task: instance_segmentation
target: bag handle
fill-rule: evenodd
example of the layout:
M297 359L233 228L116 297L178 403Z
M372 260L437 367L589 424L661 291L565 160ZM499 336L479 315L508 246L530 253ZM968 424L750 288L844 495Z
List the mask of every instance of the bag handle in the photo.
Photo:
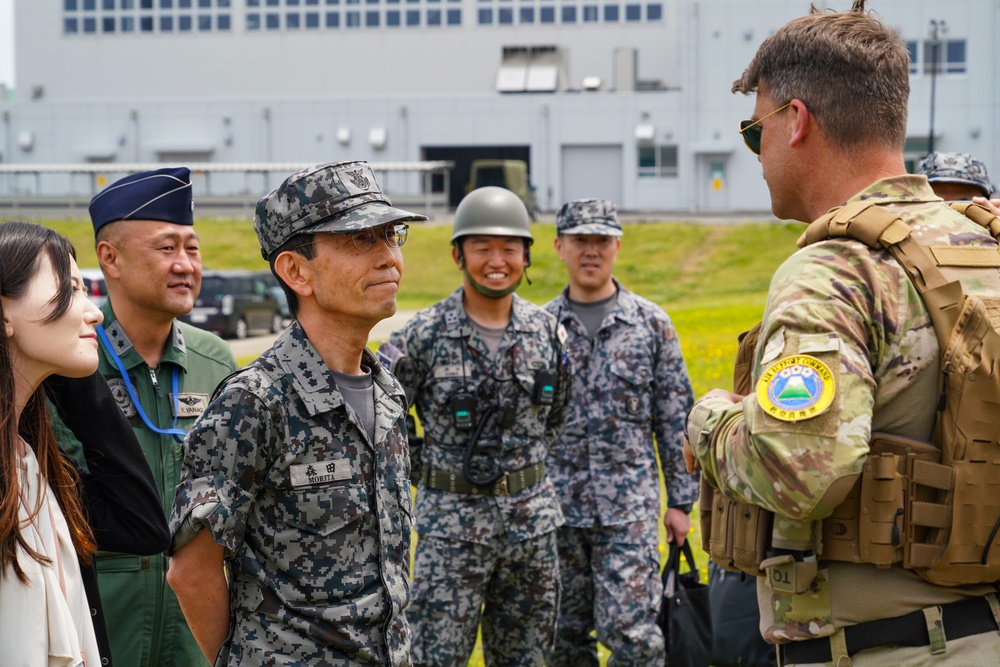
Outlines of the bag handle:
M662 573L662 580L664 587L665 595L672 596L676 589L676 583L677 579L680 575L680 563L682 554L691 571L697 573L697 567L690 544L690 540L685 540L684 546L677 546L675 542L670 542L667 562Z

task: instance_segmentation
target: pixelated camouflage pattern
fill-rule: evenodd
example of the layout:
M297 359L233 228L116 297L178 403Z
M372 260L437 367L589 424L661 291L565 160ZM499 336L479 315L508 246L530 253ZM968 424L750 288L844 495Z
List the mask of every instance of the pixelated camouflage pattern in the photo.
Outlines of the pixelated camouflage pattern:
M317 164L292 174L280 185L259 200L256 206L254 225L265 259L277 248L297 234L304 233L353 231L395 222L427 220L425 216L392 207L389 199L381 190L373 172L366 161Z
M611 651L607 663L608 667L663 667L666 658L663 635L657 623L662 587L659 565L658 538L658 519L653 519L620 526L585 528L561 527L558 532L562 594L560 600L555 650L547 663L547 667L597 667L599 663L595 639Z
M549 533L535 539L513 542L501 535L490 545L426 536L420 536L414 567L411 607L406 611L413 630L413 657L415 665L441 667L465 667L474 648L478 626L482 623L483 652L485 664L495 667L541 667L553 645L559 595L559 567L557 559L555 533Z
M563 324L568 336L563 346L572 367L572 396L565 428L548 457L549 470L568 526L580 527L621 525L637 521L657 520L660 512L659 481L656 456L658 451L671 506L695 502L698 492L698 476L687 474L682 454L686 416L693 402L692 389L676 331L668 315L659 306L627 290L615 281L618 292L617 304L606 317L592 339L567 302L568 289L543 307Z
M215 665L247 667L283 665L409 665L410 633L402 611L408 600L408 573L411 521L403 390L366 349L362 363L373 371L377 436L370 442L361 421L336 388L334 379L297 321L258 359L226 381L185 441L185 470L177 490L169 527L176 538L188 515L198 507L204 526L225 550L234 622L232 635ZM347 478L295 486L292 480L293 468L309 464L322 471L350 470Z
M559 347L554 318L540 308L513 294L511 317L495 357L470 322L464 308L462 287L446 299L417 313L403 329L390 335L390 342L406 352L412 363L408 388L425 431L420 465L462 475L462 464L470 432L455 429L448 400L459 391L468 391L478 399L478 413L502 399L514 406L515 419L511 427L502 430L497 419L491 419L483 429L471 467L480 476L498 467L511 472L543 461L564 425L570 384L565 360ZM429 537L441 538L436 544L455 542L449 547L457 553L479 544L495 553L490 563L502 563L507 568L536 572L547 563L558 563L553 533L564 520L550 480L546 479L511 496L487 497L434 490L419 483L415 511L416 528L418 533L414 578L423 591L437 591L462 608L480 609L488 590L477 582L486 577L494 587L502 584L499 578L512 576L505 570L494 569L486 574L466 573L463 564L436 560ZM507 607L487 608L484 622L484 650L490 654L538 656L550 649L543 626L536 627L542 614L533 601L557 598L557 576L527 576L510 581L503 592L510 600L527 602L523 618ZM416 595L408 613L416 633L425 638L436 635L439 598ZM558 376L553 403L549 406L532 404L536 369L556 369ZM464 655L465 630L436 638L435 652L444 650L446 655ZM486 627L505 627L507 634L487 634ZM419 659L436 660L432 656L421 654ZM421 626L432 621L431 630ZM552 604L551 621L556 619Z
M778 269L771 284L753 370L754 384L774 361L799 353L813 354L838 374L834 404L820 417L795 423L778 420L764 413L753 394L734 405L718 395L698 401L689 419L688 436L707 481L735 499L759 505L788 520L776 522L774 541L801 542L804 527L813 528L834 509L823 496L837 480L851 480L862 470L872 430L930 441L937 393L925 391L927 381L935 387L939 361L939 347L924 304L903 271L888 251L870 249L856 240L829 239L798 250ZM908 612L971 594L972 587L942 589L897 566L866 578L866 595L851 590L851 579L868 566L831 562L829 584L832 605L826 606L821 575L815 588L800 596L778 594L761 577L760 606L765 637L777 642L832 634L836 627ZM878 181L851 199L877 202L902 215L922 245L997 245L984 230L940 202L922 176L899 176ZM941 269L948 279L960 278L969 294L1000 294L1000 277L996 269Z
M926 156L920 163L916 173L926 176L930 183L938 182L966 184L982 188L984 197L989 197L994 189L985 165L982 161L971 157L968 153L948 152L934 152Z
M580 234L610 236L618 237L623 235L622 228L617 216L615 205L610 199L575 199L564 204L556 214L557 234Z
M449 398L464 389L477 397L480 411L502 399L514 402L516 419L510 429L502 430L494 419L483 429L472 465L475 474L484 475L498 465L505 471L519 470L544 460L562 430L566 416L569 385L566 366L556 336L554 318L540 308L513 294L512 317L501 341L495 361L491 361L490 350L470 322L462 304L462 287L444 300L418 312L403 329L390 335L390 342L406 352L412 361L411 382L406 388L414 397L414 405L425 431L421 465L461 475L464 454L471 432L455 429L449 407ZM489 545L496 536L504 533L512 541L527 540L553 531L564 522L550 479L508 497L487 497L448 493L419 486L415 509L416 531L421 535L431 535ZM532 404L536 368L556 369L560 373L552 406Z

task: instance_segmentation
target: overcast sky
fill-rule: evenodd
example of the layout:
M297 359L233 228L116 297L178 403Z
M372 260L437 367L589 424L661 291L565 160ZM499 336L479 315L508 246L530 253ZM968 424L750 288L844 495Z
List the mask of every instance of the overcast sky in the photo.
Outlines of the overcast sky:
M0 0L0 83L6 83L10 88L13 82L13 0Z

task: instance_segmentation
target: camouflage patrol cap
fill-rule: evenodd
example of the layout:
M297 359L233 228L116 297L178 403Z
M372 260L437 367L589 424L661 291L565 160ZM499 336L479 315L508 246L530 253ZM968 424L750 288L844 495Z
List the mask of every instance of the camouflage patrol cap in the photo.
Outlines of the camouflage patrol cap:
M258 201L254 219L254 227L261 245L261 254L268 260L274 251L294 236L305 233L354 231L390 223L427 220L425 216L393 207L389 199L381 190L370 165L365 160L315 165L292 174L279 186Z
M988 197L992 194L993 188L984 163L966 153L946 152L932 152L921 161L917 173L925 175L930 183L954 183L970 185L980 188L983 192L983 196Z
M619 223L614 202L603 199L580 199L566 202L556 215L557 234L579 234L609 236L618 237L623 235L621 224Z

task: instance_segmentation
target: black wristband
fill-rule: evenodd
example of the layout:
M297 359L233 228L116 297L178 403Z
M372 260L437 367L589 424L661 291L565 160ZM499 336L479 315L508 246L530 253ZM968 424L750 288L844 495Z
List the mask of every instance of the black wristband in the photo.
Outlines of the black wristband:
M693 503L687 503L685 504L669 505L669 509L677 509L682 511L687 514L690 514L693 508Z

